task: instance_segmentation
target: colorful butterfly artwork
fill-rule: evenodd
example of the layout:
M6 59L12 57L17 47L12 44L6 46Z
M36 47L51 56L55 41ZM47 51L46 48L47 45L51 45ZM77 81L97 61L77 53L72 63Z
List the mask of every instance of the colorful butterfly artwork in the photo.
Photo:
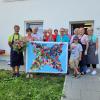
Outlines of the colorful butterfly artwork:
M45 72L49 71L48 72L55 70L54 71L59 73L66 72L68 71L66 71L67 67L66 69L67 65L67 53L68 49L67 48L67 44L65 43L54 43L50 42L52 43L34 42L30 42L27 53L29 53L28 57L33 59L28 60L30 63L27 69L29 72L42 72L43 70L44 69L45 69L44 72L47 71ZM30 49L30 53L29 51Z

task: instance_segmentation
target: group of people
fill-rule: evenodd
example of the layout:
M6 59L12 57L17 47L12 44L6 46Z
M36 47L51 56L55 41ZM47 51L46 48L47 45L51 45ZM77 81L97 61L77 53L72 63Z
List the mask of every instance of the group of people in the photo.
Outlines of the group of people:
M75 27L74 32L72 36L68 33L68 29L62 28L60 28L59 32L56 28L54 31L54 33L52 33L52 29L44 30L43 42L44 41L49 41L64 42L68 42L69 46L68 54L68 58L69 68L73 69L73 73L74 77L80 77L81 75L85 75L86 73L90 73L90 71L92 75L96 75L97 74L96 67L99 62L98 59L98 39L96 35L96 33L95 35L92 27L90 27L86 30L86 32L84 28L76 28ZM90 66L92 66L93 69L91 70Z
M91 28L88 28L86 31L86 35L85 33L85 29L83 28L77 28L74 30L74 34L71 39L70 44L70 49L71 53L69 62L70 66L70 67L74 69L74 76L76 77L80 77L80 73L82 75L86 75L84 74L91 72L92 75L96 75L97 71L96 70L96 65L99 63L98 58L98 39L96 35L97 34L94 34L93 28L89 27ZM92 68L92 73L90 67L91 65L93 69Z
M26 36L27 41L37 41L52 42L50 41L57 42L68 42L69 45L68 50L68 64L70 69L73 69L73 73L74 77L80 77L80 75L85 75L87 73L91 72L92 75L96 75L97 71L96 70L96 65L99 63L98 58L98 39L96 35L91 27L87 29L86 35L85 33L85 29L83 28L75 28L74 31L73 35L71 36L72 35L68 33L68 29L64 28L60 28L60 30L56 29L54 29L54 32L51 28L43 30L43 37L41 37L38 33L38 27L34 27L36 28L27 28L26 31ZM13 76L17 76L18 77L20 76L19 71L19 67L24 64L23 56L23 52L17 53L17 52L13 50L13 44L16 39L20 39L22 36L19 34L20 28L18 25L15 25L14 28L14 33L9 37L8 42L9 45L11 49L10 58L10 63L13 70ZM92 64L92 68L93 66L92 73L90 67Z

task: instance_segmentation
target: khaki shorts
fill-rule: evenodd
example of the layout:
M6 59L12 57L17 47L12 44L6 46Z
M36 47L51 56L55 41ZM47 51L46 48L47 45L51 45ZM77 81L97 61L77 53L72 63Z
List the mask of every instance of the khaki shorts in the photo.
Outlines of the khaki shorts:
M79 63L79 60L77 59L71 59L69 60L70 68L73 68L78 67Z

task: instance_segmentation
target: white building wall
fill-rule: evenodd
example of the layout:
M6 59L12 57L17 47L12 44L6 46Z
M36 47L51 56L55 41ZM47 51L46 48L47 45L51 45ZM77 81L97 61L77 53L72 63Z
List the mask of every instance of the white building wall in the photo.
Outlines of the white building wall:
M3 49L7 50L9 53L9 47L7 44L8 37L12 32L13 34L13 27L15 24L19 24L21 26L21 30L20 33L24 34L24 21L27 20L44 20L44 28L53 27L51 28L69 27L69 21L79 21L90 20L94 20L94 25L95 33L97 32L96 28L99 28L100 26L100 0L30 0L22 1L12 2L6 3L8 2L3 2L3 0L0 0L0 48Z

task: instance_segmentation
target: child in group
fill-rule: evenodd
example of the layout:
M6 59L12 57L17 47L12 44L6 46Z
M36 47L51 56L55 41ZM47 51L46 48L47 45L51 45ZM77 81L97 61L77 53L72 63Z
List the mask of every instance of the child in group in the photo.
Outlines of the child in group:
M73 42L70 47L70 49L71 53L69 62L70 66L74 71L74 76L78 78L80 77L80 74L78 66L79 64L80 59L81 61L82 51L82 47L80 43L79 45L78 39L79 41L77 34L75 37L74 35Z

